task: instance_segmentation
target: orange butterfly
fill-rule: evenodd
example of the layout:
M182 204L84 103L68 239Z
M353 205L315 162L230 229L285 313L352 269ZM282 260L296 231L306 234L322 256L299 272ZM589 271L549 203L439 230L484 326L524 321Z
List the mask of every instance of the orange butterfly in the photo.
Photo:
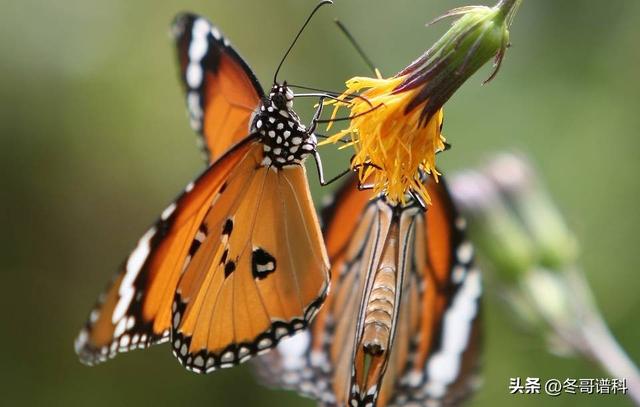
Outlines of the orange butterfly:
M328 259L307 183L303 162L308 155L316 153L315 123L307 129L292 109L293 94L286 85L276 83L266 96L253 73L215 26L202 17L187 14L178 16L173 27L192 127L201 133L211 164L162 214L160 218L143 236L90 315L89 319L76 340L75 348L82 362L90 365L107 360L119 353L171 340L173 352L187 369L201 373L238 364L275 346L281 339L305 328L315 315L327 292L329 275Z
M331 294L310 329L284 341L272 352L259 360L259 371L268 384L294 389L329 406L377 406L402 405L413 402L423 405L453 405L471 391L479 350L479 301L481 293L480 273L473 265L473 248L464 235L464 220L457 214L443 180L437 183L430 177L424 181L433 202L425 211L412 196L405 206L389 204L383 195L372 199L371 191L359 191L354 177L337 193L334 204L323 213L325 222L324 235L333 268Z

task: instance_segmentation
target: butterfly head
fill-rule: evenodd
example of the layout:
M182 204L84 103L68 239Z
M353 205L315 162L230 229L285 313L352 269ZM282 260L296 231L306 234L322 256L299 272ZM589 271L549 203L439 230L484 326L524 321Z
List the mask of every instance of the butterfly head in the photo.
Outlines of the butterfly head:
M282 84L274 84L271 90L269 95L269 99L275 107L281 110L291 110L293 107L293 103L294 95L290 88L288 87L286 81Z
M301 122L299 116L292 110L294 95L286 83L274 84L268 96L263 102L254 120L252 130L258 133L264 147L264 156L263 165L277 168L289 165L299 165L306 156L316 150L317 139Z

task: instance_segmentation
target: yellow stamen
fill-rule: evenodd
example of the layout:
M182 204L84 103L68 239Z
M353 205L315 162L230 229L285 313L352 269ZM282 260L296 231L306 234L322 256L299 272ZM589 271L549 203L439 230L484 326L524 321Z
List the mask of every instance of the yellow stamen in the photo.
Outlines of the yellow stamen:
M357 169L361 183L372 183L375 193L384 192L391 203L406 203L407 195L410 191L418 194L426 203L431 203L427 191L420 179L420 170L433 175L436 180L439 174L435 166L435 154L444 149L444 138L441 134L440 129L443 117L442 108L425 123L421 123L422 105L405 114L407 106L421 87L393 94L393 90L406 78L401 76L387 79L380 78L355 77L346 82L347 89L340 99L350 102L332 101L326 103L335 105L331 118L335 118L339 108L346 107L350 110L350 124L347 128L328 138L323 144L336 142L347 135L356 151L351 167ZM357 93L361 98L348 98Z

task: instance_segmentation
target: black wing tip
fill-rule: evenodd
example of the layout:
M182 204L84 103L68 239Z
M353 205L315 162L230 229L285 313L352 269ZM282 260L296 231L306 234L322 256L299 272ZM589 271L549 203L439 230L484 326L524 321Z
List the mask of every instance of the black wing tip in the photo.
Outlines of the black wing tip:
M173 19L171 25L174 26L180 26L184 27L192 24L195 20L203 17L195 13L187 11L183 11L177 13Z
M216 41L222 41L222 35L215 24L205 16L192 12L184 11L176 14L172 21L171 26L174 37L179 38L183 36L186 32L190 32L196 21L200 20L208 25L210 29L213 29L217 32L218 36L213 36Z
M89 344L88 339L89 332L85 329L82 329L76 337L74 341L74 350L79 359L81 363L88 366L92 366L96 364L96 360L100 361L98 357L99 352L96 352L97 349Z
M209 26L213 27L213 24L205 17L195 13L186 11L177 13L173 19L170 25L171 29L171 33L174 39L179 40L185 37L192 29L195 21L200 20L205 21Z
M74 342L74 350L79 359L79 362L87 366L94 366L113 358L116 354L111 354L109 346L99 347L94 346L90 341L90 333L89 328L85 327L78 334Z

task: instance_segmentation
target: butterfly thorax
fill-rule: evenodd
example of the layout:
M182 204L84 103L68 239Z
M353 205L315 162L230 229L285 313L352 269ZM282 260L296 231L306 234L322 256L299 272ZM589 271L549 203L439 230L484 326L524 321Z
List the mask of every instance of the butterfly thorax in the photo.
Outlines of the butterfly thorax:
M317 140L314 134L309 132L305 125L301 123L299 116L293 110L293 94L287 86L275 84L268 97L262 104L253 122L253 131L257 132L264 147L264 156L263 165L278 168L290 165L300 165L306 156L316 149Z

